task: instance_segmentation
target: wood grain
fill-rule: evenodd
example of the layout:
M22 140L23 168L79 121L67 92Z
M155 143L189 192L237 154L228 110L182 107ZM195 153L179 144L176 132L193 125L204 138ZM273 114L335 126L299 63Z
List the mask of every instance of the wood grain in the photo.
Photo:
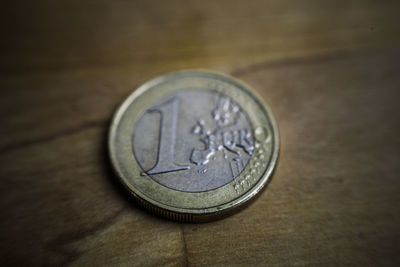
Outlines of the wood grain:
M56 265L195 266L400 266L400 138L400 75L400 29L398 17L399 1L189 1L48 1L6 2L0 12L0 109L1 113L0 144L0 205L2 218L0 222L0 261L3 265L30 266ZM278 167L269 186L253 204L239 213L220 221L204 224L181 224L160 219L141 210L121 188L110 170L106 147L107 133L111 116L118 105L133 89L155 76L178 68L209 68L230 73L253 86L270 105L278 123L282 143Z

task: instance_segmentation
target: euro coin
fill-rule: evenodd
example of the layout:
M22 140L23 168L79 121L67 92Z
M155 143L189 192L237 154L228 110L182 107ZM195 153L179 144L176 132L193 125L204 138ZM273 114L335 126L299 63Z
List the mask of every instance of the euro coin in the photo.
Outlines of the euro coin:
M109 152L112 165L121 182L141 206L160 216L183 222L203 222L223 217L235 211L257 195L267 184L277 163L279 148L279 136L277 126L270 109L258 95L246 84L232 77L219 73L201 70L186 70L172 73L150 80L135 90L121 105L116 112L111 124L109 136Z

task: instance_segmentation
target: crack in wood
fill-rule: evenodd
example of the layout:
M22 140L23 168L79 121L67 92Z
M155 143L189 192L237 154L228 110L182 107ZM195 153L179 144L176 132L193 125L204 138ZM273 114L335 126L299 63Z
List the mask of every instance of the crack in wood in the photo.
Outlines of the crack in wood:
M16 150L23 148L41 143L46 143L60 138L66 136L72 135L80 132L84 130L99 127L107 124L109 120L95 120L93 121L89 121L75 127L70 128L61 130L52 134L46 135L33 139L29 140L29 139L18 142L13 143L3 146L0 150L0 154L4 154Z

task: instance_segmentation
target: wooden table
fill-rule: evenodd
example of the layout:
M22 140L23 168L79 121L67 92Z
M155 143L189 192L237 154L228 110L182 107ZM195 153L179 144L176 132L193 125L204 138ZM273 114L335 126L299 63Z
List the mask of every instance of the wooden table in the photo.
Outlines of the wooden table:
M1 103L0 184L0 260L3 265L54 265L197 266L400 266L400 260L400 48L399 1L151 1L47 1L5 2L1 9L0 75ZM106 149L107 132L112 114L118 104L140 84L159 74L183 68L208 68L229 73L253 86L270 105L279 125L282 145L278 167L269 186L255 202L243 211L226 219L206 224L182 224L164 220L142 211L121 188L111 171Z

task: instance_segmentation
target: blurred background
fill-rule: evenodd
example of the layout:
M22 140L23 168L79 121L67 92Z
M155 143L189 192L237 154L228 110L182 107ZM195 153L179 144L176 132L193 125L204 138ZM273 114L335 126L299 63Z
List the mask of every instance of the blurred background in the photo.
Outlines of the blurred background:
M268 266L400 266L400 229L399 135L400 117L399 97L400 83L400 1L259 1L118 1L39 1L3 1L0 10L0 211L0 261L5 265L96 265L247 266L251 265ZM228 73L250 84L269 103L279 125L282 144L278 168L267 190L249 207L238 214L217 222L195 225L165 221L140 210L121 189L110 170L105 146L110 119L117 105L138 86L157 75L184 68L206 68Z
M206 66L230 69L257 62L285 57L311 54L346 49L357 49L375 45L398 44L398 1L250 1L245 3L241 1L115 1L41 1L19 1L3 4L1 20L2 30L2 69L9 71L22 70L46 70L102 68L130 68L143 71L157 67L158 71L166 71L179 68ZM170 64L168 68L159 66Z

